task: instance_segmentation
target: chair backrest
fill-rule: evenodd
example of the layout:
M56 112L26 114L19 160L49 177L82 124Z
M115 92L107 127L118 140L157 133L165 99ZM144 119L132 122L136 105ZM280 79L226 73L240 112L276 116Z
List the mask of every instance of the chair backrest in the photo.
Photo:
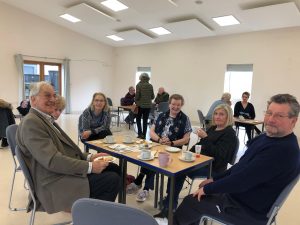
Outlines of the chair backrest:
M27 165L26 164L23 154L20 149L19 146L16 145L15 151L16 155L17 158L22 171L26 181L28 188L30 194L31 200L28 205L28 209L26 210L31 210L32 212L29 224L32 225L34 224L35 214L35 213L37 209L37 200L34 193L35 193L34 185L32 177L29 169Z
M113 106L113 104L111 98L107 97L107 101L109 106Z
M105 201L96 199L83 198L76 201L75 202L72 207L72 217L73 225L120 225L120 224L125 225L158 225L155 219L151 215L146 212L139 209L134 208L127 205L118 203Z
M167 102L161 102L158 104L157 111L160 112L165 112L169 110L169 103Z
M273 204L267 215L267 216L269 219L267 225L271 225L275 219L276 216L279 210L283 204L294 187L297 183L299 179L300 175L300 171L298 169L298 175L285 187L277 198L276 200Z
M236 160L239 149L240 143L239 139L236 135L236 145L234 151L234 152L231 159L229 163L232 165L234 165Z
M16 138L16 133L18 126L19 125L13 124L9 126L6 129L6 134L7 140L11 150L12 155L15 156L15 151L16 143L15 136Z
M205 118L201 110L197 110L198 116L200 123L200 127L203 127L205 130Z

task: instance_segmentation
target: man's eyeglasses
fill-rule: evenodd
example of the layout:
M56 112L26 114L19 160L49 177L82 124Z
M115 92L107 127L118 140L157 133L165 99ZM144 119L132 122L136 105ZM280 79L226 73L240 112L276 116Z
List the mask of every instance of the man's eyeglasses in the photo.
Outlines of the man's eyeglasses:
M291 117L290 115L286 115L279 113L273 113L270 111L266 111L264 112L265 116L266 117L270 117L271 115L274 119L279 120L281 120L285 118L291 118Z

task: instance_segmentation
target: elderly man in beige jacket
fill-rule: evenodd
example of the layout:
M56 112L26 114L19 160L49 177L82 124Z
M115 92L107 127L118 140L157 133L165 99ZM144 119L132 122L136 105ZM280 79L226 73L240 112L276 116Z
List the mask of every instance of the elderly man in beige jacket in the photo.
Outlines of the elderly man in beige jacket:
M58 125L54 121L53 117L50 116L54 109L55 103L55 93L53 87L49 84L45 82L39 82L33 84L30 91L30 100L32 108L29 113L21 122L17 131L16 141L22 152L33 179L35 189L35 193L42 209L49 213L53 213L61 211L69 211L74 201L80 198L88 197L111 201L114 201L120 189L120 177L118 173L118 166L114 164L95 159L104 153L92 155L83 154L78 147Z

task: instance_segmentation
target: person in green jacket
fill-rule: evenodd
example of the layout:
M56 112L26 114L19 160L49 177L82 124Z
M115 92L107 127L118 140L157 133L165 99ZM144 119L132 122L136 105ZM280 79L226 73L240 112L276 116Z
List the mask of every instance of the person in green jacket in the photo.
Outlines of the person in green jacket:
M154 101L157 105L162 102L168 102L169 100L169 95L166 91L165 93L165 89L162 87L161 86L158 90L158 92Z
M140 138L145 139L147 130L147 125L150 111L152 104L152 99L154 99L154 94L153 87L149 82L150 78L148 74L147 73L143 73L139 76L140 81L136 86L136 94L135 98L136 104L138 108L138 112L136 120L138 129L138 138ZM141 119L143 119L143 128L142 130L141 123Z

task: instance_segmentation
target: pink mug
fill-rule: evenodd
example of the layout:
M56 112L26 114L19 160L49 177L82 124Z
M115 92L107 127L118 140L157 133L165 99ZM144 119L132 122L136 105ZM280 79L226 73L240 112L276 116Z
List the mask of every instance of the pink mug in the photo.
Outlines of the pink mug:
M171 164L172 160L172 159L169 153L165 152L159 152L158 158L159 162L159 166L162 167L166 167Z

